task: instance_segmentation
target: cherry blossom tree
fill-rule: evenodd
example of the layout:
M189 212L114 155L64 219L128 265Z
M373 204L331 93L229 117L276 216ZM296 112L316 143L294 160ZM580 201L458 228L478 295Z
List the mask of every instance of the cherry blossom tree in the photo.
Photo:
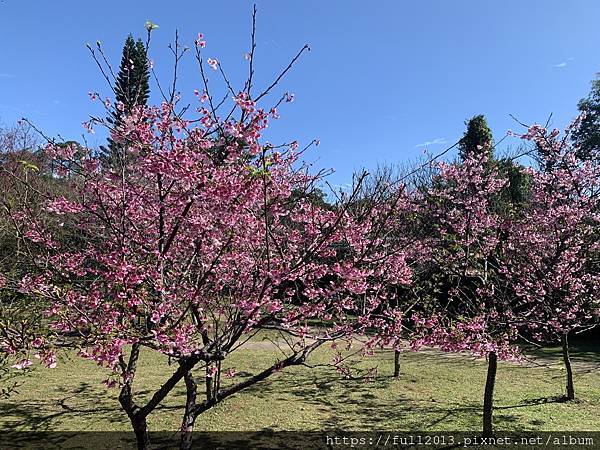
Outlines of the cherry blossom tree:
M426 304L429 284L428 261L430 250L425 239L427 231L420 219L420 202L423 198L417 193L421 182L415 178L422 175L423 168L429 165L431 161L414 167L404 167L380 166L375 173L364 182L355 207L355 212L371 205L385 205L390 218L381 223L386 227L382 234L390 246L397 249L403 249L402 265L407 263L411 268L412 278L410 285L394 283L384 287L388 299L376 314L372 315L368 339L365 343L365 349L369 354L375 348L392 348L394 352L394 378L400 378L400 355L402 350L407 348L407 342L414 338L409 317L416 311L424 312ZM385 270L394 270L388 266Z
M569 361L567 336L571 332L592 326L597 322L598 308L597 300L598 276L592 262L596 253L598 168L576 159L576 151L568 145L568 137L558 138L558 131L549 132L535 125L521 138L534 140L542 158L539 170L520 168L529 183L526 198L517 208L503 208L499 203L508 181L483 157L468 157L460 164L439 164L440 171L423 201L423 217L434 229L430 236L431 262L442 279L442 294L437 296L438 304L426 314L416 314L413 347L418 348L422 345L435 346L447 351L468 351L478 356L487 356L488 371L484 397L483 431L487 436L493 432L492 421L493 394L498 359L518 359L521 353L515 343L524 337L546 342L561 336L567 375L567 398L573 398L572 372Z
M426 346L453 352L467 351L488 359L488 374L484 397L484 433L492 434L492 408L497 359L517 359L520 351L512 344L517 340L520 323L513 312L520 304L512 299L507 283L502 277L508 228L510 217L503 214L497 205L508 180L501 175L491 160L492 152L488 150L467 153L461 163L436 163L432 160L425 170L432 176L430 180L400 197L388 196L388 202L394 203L395 229L389 231L396 237L395 242L399 248L404 248L407 242L415 242L405 257L413 266L414 282L384 308L378 319L377 333L368 341L368 346L392 346L395 350L395 371L398 367L398 350L407 342L414 351Z
M543 341L561 338L567 372L567 398L575 397L568 353L568 334L593 325L598 315L598 274L594 266L598 220L598 166L578 160L568 138L534 125L522 138L535 141L541 163L539 169L511 167L511 173L528 178L528 193L517 208L499 208L508 179L494 162L490 138L466 152L459 163L431 163L428 182L412 189L404 178L367 180L366 172L357 176L352 189L325 203L321 190L329 171L317 171L301 160L317 140L301 148L297 141L272 145L266 138L267 127L295 97L287 92L275 94L282 79L309 47L305 45L269 86L257 91L254 73L256 9L254 12L247 80L235 89L219 60L207 52L204 35L198 34L194 48L202 85L191 105L185 105L177 88L178 64L188 49L180 45L178 35L171 47L175 62L174 79L167 90L157 83L163 100L156 106L139 105L122 114L118 124L95 116L84 124L90 133L98 126L108 127L111 142L123 150L122 164L102 165L96 153L74 142L58 143L49 139L44 158L50 169L16 155L2 166L2 184L18 187L2 190L2 234L10 234L26 264L0 266L0 294L16 295L42 308L43 320L15 320L14 310L1 305L0 350L15 360L15 369L27 369L36 359L49 368L56 366L56 348L75 345L80 355L110 370L105 385L118 391L119 403L131 422L140 450L149 447L148 415L183 381L187 395L183 407L180 448L190 449L196 419L217 404L291 366L306 365L307 358L321 346L367 334L361 357L378 346L394 348L396 377L399 373L399 351L408 342L413 351L426 346L488 358L483 404L483 433L493 434L492 414L497 361L520 358L519 337ZM251 376L238 376L229 358L264 329L277 334L281 357ZM136 394L137 365L147 351L165 355L176 365L145 402ZM340 372L348 374L343 351L336 351L332 362ZM109 112L122 111L125 106L106 98L100 102ZM106 60L100 44L91 53L101 68ZM209 79L213 74L221 80L222 95L216 96ZM156 26L149 21L147 45ZM102 70L111 89L110 70ZM96 102L103 97L94 91L90 97ZM422 283L412 283L415 273Z
M432 228L426 241L430 249L430 264L439 281L434 287L438 293L434 295L434 301L427 313L418 312L413 316L414 338L412 342L413 349L418 349L425 345L440 348L445 351L459 352L466 351L488 360L488 370L484 396L483 419L483 432L487 435L492 433L493 394L498 359L513 359L518 357L518 349L512 345L517 336L518 329L516 325L513 302L507 292L506 285L500 276L503 265L503 250L507 237L507 220L495 209L496 201L506 183L489 160L490 152L466 155L461 163L437 163L438 174L434 176L431 187L423 197L421 209L422 220Z
M579 125L579 117L567 130L562 137L557 129L550 131L538 125L531 126L521 138L535 143L539 160L540 170L530 169L531 191L522 212L514 218L508 244L510 256L504 269L516 296L530 306L525 317L528 323L528 336L537 342L560 341L563 348L563 355L566 371L566 400L573 400L575 395L569 354L568 335L596 325L599 312L598 293L600 277L594 263L598 250L596 231L598 227L598 205L599 169L597 165L579 159L577 148L570 144L569 133Z
M314 173L299 161L303 153L296 142L273 146L262 138L270 119L277 118L279 105L294 98L285 92L271 108L259 106L291 66L286 68L272 84L257 94L253 93L253 38L248 79L241 90L234 91L217 59L206 60L209 67L222 74L227 90L225 100L217 101L210 92L203 54L205 40L201 34L196 41L196 54L205 91L197 93L196 117L187 117L174 87L160 106L134 108L120 126L110 129L111 139L127 151L128 163L117 168L103 168L94 154L72 145L48 144L46 154L53 159L58 177L68 177L70 193L58 196L46 191L43 206L45 221L25 210L13 215L41 271L21 279L20 288L25 294L50 303L45 312L49 326L58 339L69 339L79 347L79 354L113 371L105 384L119 389L119 401L135 432L139 449L149 446L147 418L180 381L184 381L187 395L182 422L181 448L190 448L195 418L222 401L290 366L304 364L310 354L325 343L353 336L369 327L373 316L391 296L384 292L384 286L408 284L411 272L404 255L383 233L392 217L389 205L375 202L357 212L351 209L365 175L359 177L356 189L328 208L311 200L325 172ZM256 374L238 381L227 360L234 351L243 351L243 343L265 328L278 331L288 346L284 357ZM146 403L140 404L133 387L142 347L168 356L178 366ZM84 238L81 247L73 247L60 242L56 229L71 228ZM86 126L89 130L108 123L94 117ZM199 399L197 371L201 370L204 399ZM177 62L184 52L176 41L173 49ZM45 361L54 366L54 355L48 351ZM292 63L306 50L305 46Z

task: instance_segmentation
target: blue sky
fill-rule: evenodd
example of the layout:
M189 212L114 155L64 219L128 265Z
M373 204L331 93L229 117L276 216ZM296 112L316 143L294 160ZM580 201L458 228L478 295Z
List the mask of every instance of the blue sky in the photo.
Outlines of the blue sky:
M307 156L320 167L335 167L332 183L342 184L350 180L353 170L365 166L373 169L378 163L407 161L419 157L425 144L432 154L442 150L461 137L465 119L479 113L485 114L498 140L510 129L519 130L509 113L527 123L544 122L552 112L554 126L563 127L576 113L576 102L588 93L591 80L600 69L598 46L600 42L600 2L577 0L483 1L479 0L359 1L304 1L258 0L257 85L266 84L306 42L313 48L284 80L278 92L292 91L297 99L280 111L282 118L271 125L268 138L272 142L320 139L321 145ZM142 37L147 18L161 26L154 32L151 54L160 78L167 82L172 64L167 48L177 28L183 43L192 44L197 32L203 32L207 40L206 56L220 59L233 81L243 81L247 69L243 54L248 51L252 1L104 1L100 2L3 0L0 6L0 120L7 125L25 115L48 134L79 140L84 130L80 124L99 109L89 102L88 90L109 93L84 44L101 41L113 63L118 66L122 44L129 31ZM193 89L202 87L191 53L181 67L180 90L191 101ZM88 137L90 144L102 144L101 136ZM223 88L213 72L216 92Z

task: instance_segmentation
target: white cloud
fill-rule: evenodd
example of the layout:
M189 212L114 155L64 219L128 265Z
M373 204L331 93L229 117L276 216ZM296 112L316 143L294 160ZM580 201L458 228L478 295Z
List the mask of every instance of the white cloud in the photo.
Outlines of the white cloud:
M351 190L353 186L352 183L345 183L343 184L332 184L331 186L334 190L341 191L349 191Z
M431 141L428 141L414 146L417 147L426 147L432 145L439 145L446 144L448 143L446 139L447 138L441 137L443 138L437 138Z
M574 58L568 58L567 60L554 65L555 68L562 68L567 67L568 64L572 61L574 61Z

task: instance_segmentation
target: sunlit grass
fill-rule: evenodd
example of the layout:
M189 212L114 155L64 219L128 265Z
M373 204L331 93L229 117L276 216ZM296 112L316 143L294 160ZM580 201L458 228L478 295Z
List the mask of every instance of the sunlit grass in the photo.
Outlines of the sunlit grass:
M378 365L378 375L372 382L361 379L345 379L328 367L294 367L226 400L200 417L197 422L198 431L277 430L423 430L432 431L479 430L482 393L486 370L485 362L462 356L447 356L432 352L402 354L400 379L391 378L393 355L388 351L381 351L362 363L363 367ZM0 404L0 428L18 430L79 431L130 430L130 425L117 400L118 389L106 389L100 382L108 376L107 371L75 356L69 356L55 369L39 369L28 375L16 394ZM600 370L586 366L575 373L576 401L564 403L556 400L563 394L564 372L560 364L543 367L530 367L501 362L497 376L495 423L497 430L600 430ZM146 399L177 368L160 355L145 350L142 355L135 385L139 396ZM279 354L275 349L256 346L233 352L225 367L234 367L240 376L225 382L230 383L272 364ZM149 418L150 430L178 430L185 396L181 384ZM331 350L324 348L312 355L308 364L331 362ZM598 363L598 353L588 348L580 354L574 352L574 360ZM543 353L544 361L559 361L559 351L552 349Z

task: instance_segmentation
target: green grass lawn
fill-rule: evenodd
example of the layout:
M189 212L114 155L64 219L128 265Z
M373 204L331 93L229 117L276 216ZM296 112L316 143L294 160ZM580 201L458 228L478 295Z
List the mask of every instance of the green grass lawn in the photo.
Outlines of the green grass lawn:
M199 418L197 424L198 431L319 430L421 430L434 431L479 430L483 387L486 371L485 362L461 356L446 356L434 352L402 353L401 376L398 380L391 377L393 357L390 351L379 351L362 366L378 365L378 376L371 382L361 379L344 379L330 368L294 367L225 401ZM101 382L107 375L107 371L74 356L64 359L56 369L37 369L23 379L23 384L11 398L0 402L0 429L51 431L79 431L130 430L130 425L117 400L118 390L106 388ZM598 352L587 348L574 353L576 401L567 404L556 400L564 391L564 374L556 349L545 351L539 361L556 363L549 367L530 367L509 363L500 363L497 377L495 423L497 430L571 430L600 431L600 369L582 363L598 364ZM139 395L147 396L163 382L175 366L168 367L165 357L146 351L142 356L135 384ZM149 428L154 431L179 429L184 393L180 385L149 418ZM278 354L275 350L258 346L235 352L227 363L243 376L256 372L274 361ZM324 363L331 361L331 350L321 349L310 357L308 364Z

